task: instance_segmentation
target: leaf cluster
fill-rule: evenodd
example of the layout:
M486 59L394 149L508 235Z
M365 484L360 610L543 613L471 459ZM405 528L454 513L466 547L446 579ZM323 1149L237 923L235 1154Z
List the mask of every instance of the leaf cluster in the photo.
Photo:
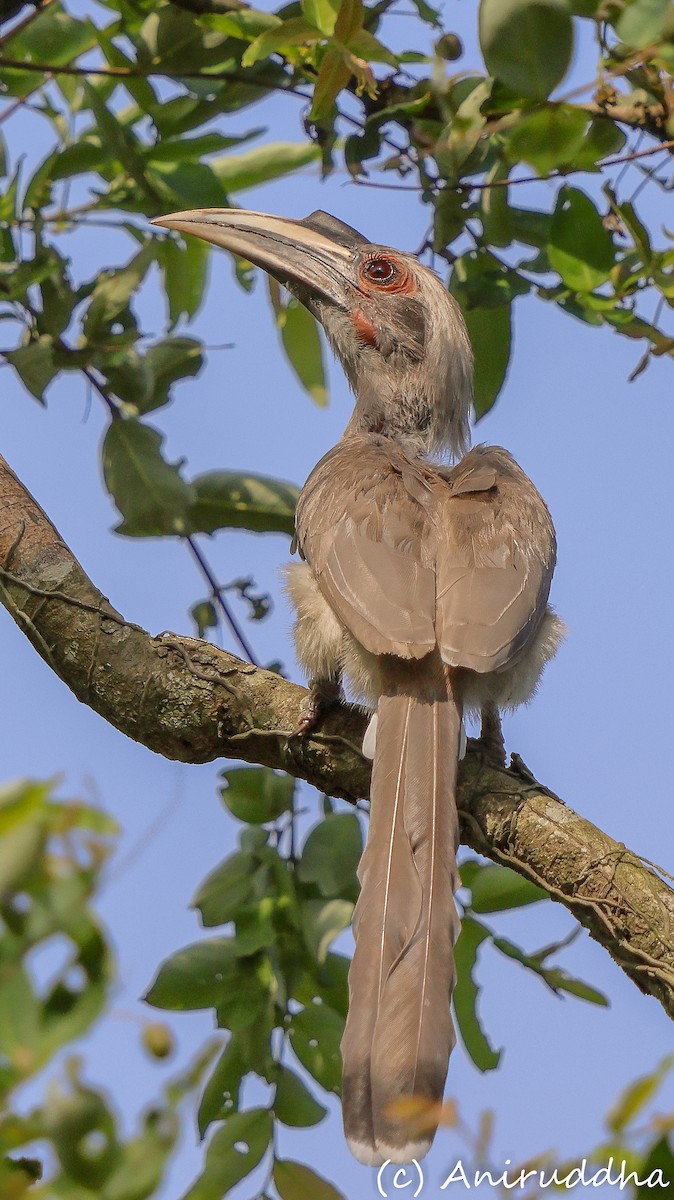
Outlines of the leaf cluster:
M242 826L239 849L211 872L193 900L205 929L225 929L178 952L163 964L146 998L150 1004L174 1011L210 1008L228 1040L201 1097L198 1118L202 1137L214 1123L216 1128L207 1146L204 1173L183 1200L216 1200L224 1179L230 1188L266 1159L280 1195L284 1197L285 1166L280 1171L274 1123L290 1126L315 1125L327 1115L323 1093L341 1094L340 1044L346 1015L348 958L332 947L335 940L348 927L358 892L356 870L362 849L362 829L355 813L329 810L297 848L294 815L296 785L292 778L264 768L242 767L223 772L222 800ZM479 988L475 978L478 950L485 941L541 978L556 993L566 992L597 1004L608 1003L603 995L549 962L559 944L531 954L490 930L483 917L549 899L545 893L507 868L470 859L461 867L464 913L456 954L458 977L454 1003L457 1022L466 1049L480 1070L495 1069L501 1056L490 1047L477 1012ZM268 1087L268 1104L251 1109L242 1107L243 1084L251 1074ZM322 1180L313 1183L312 1195L331 1197L339 1194ZM243 1140L250 1149L246 1155L231 1155L231 1146Z
M44 1101L15 1107L15 1092L52 1065L56 1056L90 1030L109 1004L115 980L113 954L93 904L117 831L115 823L100 810L80 802L56 799L53 784L28 781L2 787L0 796L0 1194L8 1200L51 1200L58 1196L74 1200L146 1200L158 1190L179 1133L178 1109L185 1096L197 1087L212 1056L212 1048L206 1048L187 1072L167 1085L141 1119L137 1132L126 1138L109 1096L84 1080L82 1059L71 1056L47 1085ZM170 1030L156 1022L145 1029L147 1051L159 1059L171 1051Z

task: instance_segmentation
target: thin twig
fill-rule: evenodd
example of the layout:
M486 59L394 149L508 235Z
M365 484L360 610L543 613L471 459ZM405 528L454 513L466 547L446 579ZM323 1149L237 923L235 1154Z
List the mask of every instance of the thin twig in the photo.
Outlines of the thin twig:
M119 419L120 415L120 408L113 398L112 395L104 385L97 377L91 368L87 367L81 367L82 372L90 384L98 393L105 403L114 419Z
M42 13L43 13L54 0L42 0L31 13L5 33L0 36L0 47L21 33Z
M561 178L584 171L584 168L576 168L567 171L556 170L547 175L534 175L494 180L490 182L476 182L468 179L459 181L454 187L445 186L441 187L433 181L423 184L410 185L385 183L371 180L355 179L346 182L352 182L359 187L367 187L383 190L419 193L430 190L440 195L443 191L461 191L466 192L488 190L500 187L506 187L529 183L540 183ZM654 154L674 148L674 138L649 148L626 155L599 160L596 165L601 169L633 161Z
M615 179L613 185L614 189L617 190L623 178L629 169L630 163L628 160L622 167ZM637 153L640 149L645 133L645 132L642 128L639 132L635 142L634 142L630 153Z
M252 649L224 597L223 592L209 564L195 540L192 536L188 536L184 540L188 546L202 574L210 587L212 600L217 605L236 639L249 661L256 666L260 665Z
M42 84L37 84L15 99L0 115L0 125L4 123L8 120L19 110L24 107L28 107L26 103L33 94L38 91ZM3 99L6 97L0 97Z
M118 79L164 77L172 79L201 79L215 82L224 81L242 82L269 91L287 92L309 101L313 98L310 94L288 84L263 81L245 74L231 71L222 71L212 72L195 70L187 71L172 71L167 68L151 67L147 69L109 66L85 67L68 64L61 66L10 59L0 56L0 67L25 72L41 73L55 76L64 75L79 77L98 76Z
M230 71L211 72L207 71L174 71L153 67L146 69L107 66L93 67L81 67L70 64L58 66L41 63L27 62L0 57L0 66L5 68L54 75L62 74L85 77L94 75L119 79L165 77L175 80L182 79L198 79L202 80L242 82L265 90L291 94L311 103L312 95L288 83L273 83L257 79L241 73ZM400 146L387 136L383 136L382 141L398 154L406 157L414 163L410 150ZM363 122L352 115L339 111L340 118L362 131L365 127ZM7 118L4 113L0 118L0 122ZM11 106L11 111L16 110L17 104Z
M577 168L568 171L556 170L545 176L538 175L504 179L481 183L474 183L469 180L460 182L456 187L465 190L484 190L497 187L512 186L524 183L538 183L567 176L573 173L583 172L584 168ZM665 150L674 149L674 138L640 151L597 161L596 166L601 169L618 165L622 163L629 163L638 159L659 153Z
M655 51L659 48L660 43L654 42L636 52L630 57L610 67L603 68L602 74L597 74L593 80L583 85L578 86L561 96L556 98L556 103L567 103L591 90L597 90L603 86L608 79L621 77L653 56Z

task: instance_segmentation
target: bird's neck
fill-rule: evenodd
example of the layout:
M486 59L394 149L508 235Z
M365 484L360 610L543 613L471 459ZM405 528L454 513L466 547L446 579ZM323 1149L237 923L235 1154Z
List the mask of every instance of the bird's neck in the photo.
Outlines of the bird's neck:
M385 370L361 375L356 382L356 400L353 413L344 433L344 438L370 433L390 438L402 445L408 454L421 458L448 449L452 454L463 453L463 432L453 427L447 394L437 395L410 371L399 375Z
M370 433L390 438L401 444L416 457L425 457L436 448L436 437L434 432L431 407L425 399L402 391L385 397L377 390L358 393L353 413L344 432L344 438Z

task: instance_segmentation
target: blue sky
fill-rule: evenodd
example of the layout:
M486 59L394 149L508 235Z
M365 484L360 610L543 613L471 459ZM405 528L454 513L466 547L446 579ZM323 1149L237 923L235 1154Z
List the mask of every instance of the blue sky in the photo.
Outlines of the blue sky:
M475 430L475 439L506 445L542 491L554 516L560 545L552 598L570 632L533 706L506 721L506 738L539 778L590 820L638 853L671 869L671 682L674 666L670 597L674 583L670 479L674 430L672 362L658 359L633 383L626 382L643 349L607 331L590 329L533 298L516 304L514 359L499 405ZM88 1077L112 1089L127 1126L165 1077L186 1061L212 1029L208 1013L169 1018L178 1040L177 1059L163 1067L147 1062L129 1014L152 1015L139 1001L160 959L200 935L189 902L201 879L234 845L236 830L215 795L219 764L191 767L162 760L124 738L71 696L5 615L0 614L2 745L0 777L62 775L62 792L96 798L123 827L122 845L99 905L117 949L120 980L111 1011L85 1043ZM505 1048L500 1070L481 1076L457 1047L447 1087L471 1128L485 1108L495 1109L497 1162L555 1148L562 1157L579 1154L600 1141L603 1115L621 1087L672 1049L672 1028L657 1001L643 996L584 931L560 961L609 995L610 1010L555 997L534 977L485 949L480 965L482 1019L494 1043ZM352 402L340 371L330 364L331 406L319 411L300 390L281 354L262 278L249 298L237 288L226 255L214 255L209 299L194 327L207 344L234 343L234 349L213 351L201 376L180 386L175 403L152 421L166 433L169 457L186 456L190 474L217 467L248 469L300 482L345 426ZM133 541L110 534L117 516L102 487L98 454L106 413L86 403L84 383L70 375L51 388L47 410L40 409L5 368L1 451L44 507L93 579L125 615L152 630L191 632L186 610L204 591L186 550L170 540ZM378 241L413 249L421 242L428 219L414 196L353 186L340 170L324 184L311 167L287 180L237 196L239 203L295 217L324 207ZM249 574L277 600L272 619L246 628L263 662L280 656L295 679L287 607L277 577L289 551L287 538L224 533L206 547L221 579ZM377 1195L373 1173L350 1160L335 1116L314 1130L282 1133L282 1154L312 1163L352 1198ZM557 905L545 904L495 920L499 930L533 950L571 930L571 918ZM117 233L82 231L66 241L80 278L131 255L131 243ZM300 103L288 97L221 120L224 133L268 124L268 137L301 138ZM191 1121L161 1198L175 1200L197 1172L201 1154ZM452 1132L439 1135L426 1169L431 1197L462 1149ZM446 4L445 21L473 42L476 4ZM165 318L152 280L140 301L146 329L160 334ZM653 228L673 224L664 198L653 189L647 200ZM548 206L555 185L543 183L521 190L524 204ZM34 156L45 136L36 118L24 118ZM314 795L306 793L314 820L320 815ZM141 852L125 859L150 828ZM674 1107L671 1085L661 1101ZM233 1195L251 1196L249 1182Z

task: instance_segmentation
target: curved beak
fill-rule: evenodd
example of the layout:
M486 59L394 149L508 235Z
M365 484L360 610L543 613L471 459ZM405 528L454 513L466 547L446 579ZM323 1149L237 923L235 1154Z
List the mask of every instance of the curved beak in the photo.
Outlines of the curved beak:
M346 305L348 288L355 282L353 269L356 250L369 242L355 230L325 213L317 212L302 220L295 220L257 212L233 209L198 209L175 213L154 219L153 224L197 236L244 258L267 272L306 303L312 299L321 299L342 308Z

